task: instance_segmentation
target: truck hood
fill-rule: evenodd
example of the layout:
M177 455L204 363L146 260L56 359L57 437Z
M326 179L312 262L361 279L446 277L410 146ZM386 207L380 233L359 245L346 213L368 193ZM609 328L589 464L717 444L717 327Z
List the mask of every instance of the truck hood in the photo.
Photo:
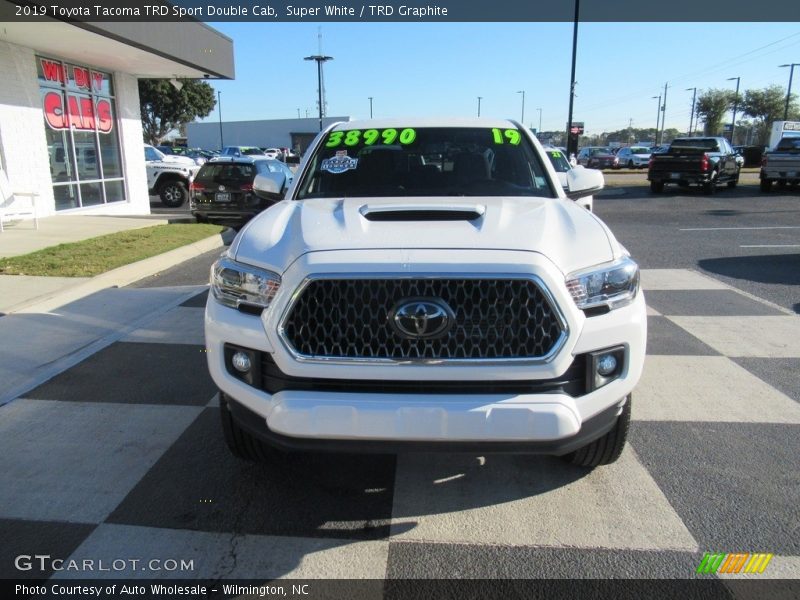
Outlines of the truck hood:
M228 252L236 260L282 273L294 260L308 252L338 250L423 249L506 250L537 252L547 257L564 273L612 260L624 251L604 224L593 214L570 201L558 198L517 197L415 198L373 198L319 199L280 202L262 213L243 228Z

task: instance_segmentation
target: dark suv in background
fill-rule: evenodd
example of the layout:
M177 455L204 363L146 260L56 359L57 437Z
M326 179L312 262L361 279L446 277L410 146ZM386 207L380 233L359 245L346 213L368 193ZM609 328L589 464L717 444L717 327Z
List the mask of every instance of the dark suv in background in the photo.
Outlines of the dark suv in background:
M282 199L293 179L293 172L282 162L264 157L221 157L213 159L202 166L192 182L190 189L190 210L198 221L240 226L257 214ZM268 185L258 185L257 177L262 181L267 179Z

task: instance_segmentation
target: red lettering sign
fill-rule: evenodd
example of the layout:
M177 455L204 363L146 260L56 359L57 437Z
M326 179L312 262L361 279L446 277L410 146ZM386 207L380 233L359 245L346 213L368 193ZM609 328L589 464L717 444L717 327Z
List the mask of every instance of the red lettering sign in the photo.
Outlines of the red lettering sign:
M92 74L92 79L94 90L98 92L102 91L102 87L104 78L103 74L98 72L92 71L91 76Z
M66 83L65 75L62 63L59 63L42 59L41 61L43 74L46 80L55 82Z
M73 66L73 76L77 87L85 89L90 89L90 77L89 70L82 68Z
M96 129L101 133L110 133L113 127L113 119L110 100L104 99L98 99L95 104L90 97L67 94L67 111L65 111L63 103L63 95L59 92L52 91L46 93L43 98L43 109L46 122L52 129L61 130L70 128L81 131L92 131Z
M97 126L98 130L102 133L107 133L111 132L113 125L113 120L110 101L105 99L99 99L96 104Z
M46 121L51 128L58 130L65 129L64 118L64 114L62 102L62 94L58 92L48 92L44 95L43 102L44 113Z

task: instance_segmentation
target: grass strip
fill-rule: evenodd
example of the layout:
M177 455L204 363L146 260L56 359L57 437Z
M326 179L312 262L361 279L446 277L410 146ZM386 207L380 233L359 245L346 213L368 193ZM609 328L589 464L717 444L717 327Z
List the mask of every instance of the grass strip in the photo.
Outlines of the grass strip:
M89 277L160 254L220 233L225 227L207 224L166 224L138 229L128 230L71 243L61 244L16 257L0 258L0 274L15 275L71 277Z

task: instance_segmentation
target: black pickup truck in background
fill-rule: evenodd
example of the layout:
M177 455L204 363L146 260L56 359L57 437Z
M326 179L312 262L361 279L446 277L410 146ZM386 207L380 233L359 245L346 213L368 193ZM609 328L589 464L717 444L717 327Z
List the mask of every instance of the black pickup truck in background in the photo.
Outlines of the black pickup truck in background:
M730 189L738 184L740 167L737 163L736 154L726 138L720 137L693 137L691 138L677 138L672 142L668 151L662 154L653 154L649 163L648 176L652 193L662 193L665 184L675 184L681 186L700 185L706 194L713 194L717 186L726 183Z

